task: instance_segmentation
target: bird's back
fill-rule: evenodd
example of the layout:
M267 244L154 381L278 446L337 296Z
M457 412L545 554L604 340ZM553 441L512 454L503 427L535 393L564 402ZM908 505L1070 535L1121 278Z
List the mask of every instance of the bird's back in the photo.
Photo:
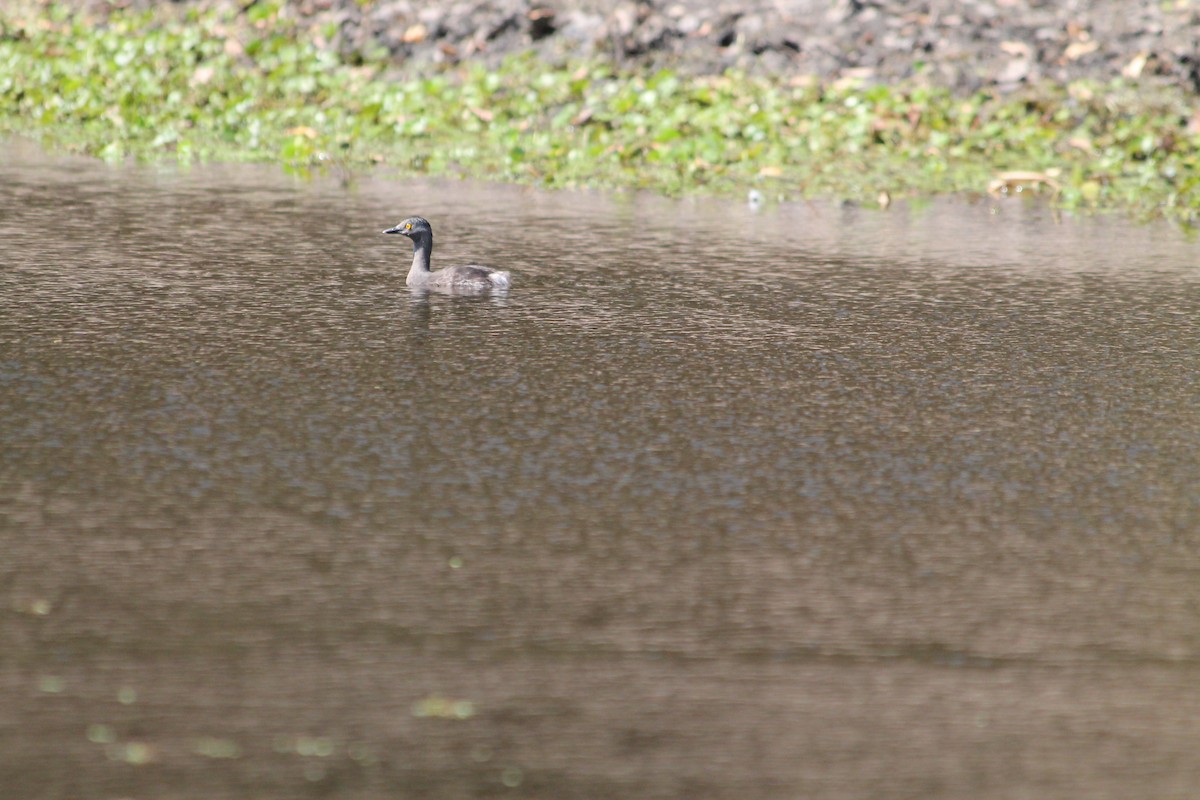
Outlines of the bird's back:
M507 271L500 271L480 265L458 265L429 273L430 277L425 283L431 286L441 287L484 288L508 288L510 275Z

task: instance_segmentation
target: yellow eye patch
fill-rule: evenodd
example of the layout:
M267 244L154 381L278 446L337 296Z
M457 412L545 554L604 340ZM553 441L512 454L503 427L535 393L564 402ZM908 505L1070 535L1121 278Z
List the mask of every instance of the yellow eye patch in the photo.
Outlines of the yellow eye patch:
M409 223L405 225L405 229L407 230L411 230L412 229L412 225L413 224Z

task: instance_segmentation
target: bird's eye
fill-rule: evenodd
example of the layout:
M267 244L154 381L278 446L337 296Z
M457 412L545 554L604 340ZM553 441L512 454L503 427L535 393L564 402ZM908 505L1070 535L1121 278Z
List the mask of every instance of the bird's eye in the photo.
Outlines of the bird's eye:
M405 227L406 230L411 230L412 228L412 224L406 224Z

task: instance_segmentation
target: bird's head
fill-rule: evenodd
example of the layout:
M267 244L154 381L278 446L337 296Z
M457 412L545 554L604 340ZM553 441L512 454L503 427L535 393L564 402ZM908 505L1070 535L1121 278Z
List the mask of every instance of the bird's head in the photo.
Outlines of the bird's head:
M427 236L432 237L432 230L429 222L423 218L419 217L411 217L404 220L393 227L383 231L384 234L397 234L405 236L411 239L416 239L422 236Z

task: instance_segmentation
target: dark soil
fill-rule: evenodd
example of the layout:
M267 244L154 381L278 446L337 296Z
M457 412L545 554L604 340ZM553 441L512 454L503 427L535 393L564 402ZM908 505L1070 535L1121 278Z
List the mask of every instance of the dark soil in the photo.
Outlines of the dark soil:
M815 77L825 80L855 78L886 83L910 78L967 92L984 87L1013 88L1028 82L1126 77L1172 83L1200 92L1200 4L1157 0L1045 2L1034 0L923 0L915 3L896 0L746 0L742 2L677 0L607 3L594 0L383 0L296 0L291 9L322 24L335 21L337 34L329 44L350 55L384 48L406 65L481 59L490 63L512 53L530 50L555 61L572 56L602 56L629 67L669 67L692 74L715 73L731 68L752 72Z

